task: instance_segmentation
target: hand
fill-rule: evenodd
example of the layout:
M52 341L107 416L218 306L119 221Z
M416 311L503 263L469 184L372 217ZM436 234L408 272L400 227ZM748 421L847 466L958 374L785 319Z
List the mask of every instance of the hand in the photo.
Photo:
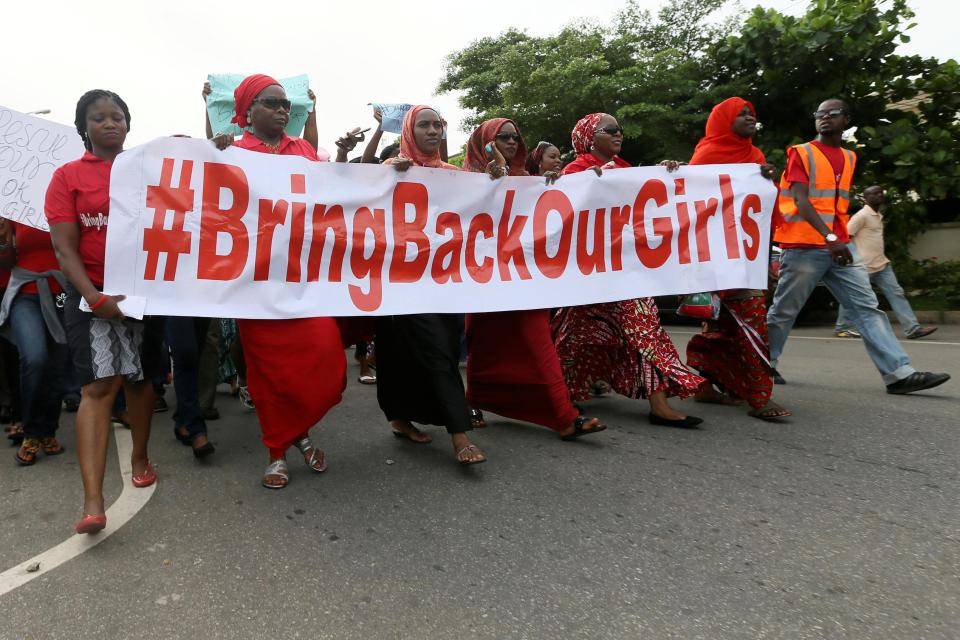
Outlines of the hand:
M374 107L373 110L373 115L375 119L378 123L378 125L382 125L382 111L378 108Z
M232 135L227 133L221 133L214 136L211 140L218 150L223 150L230 146L234 143L234 139Z
M508 170L506 166L506 161L502 154L494 143L490 145L492 146L493 159L486 166L485 171L493 181L508 174Z
M203 86L202 96L205 103L207 99L212 92L211 86L209 82L205 82Z
M839 242L827 243L827 246L831 253L833 261L842 266L853 264L853 258L848 246L845 243Z
M659 163L659 166L662 166L666 168L668 172L673 172L687 163L682 163L675 160L664 160Z
M760 166L761 175L765 178L772 180L777 172L777 167L770 163L766 163Z
M94 315L100 318L110 320L121 320L125 317L117 304L126 298L122 295L112 296L104 294L105 300L93 311Z
M603 171L601 167L599 166L594 166L590 168L595 172L598 177L602 176Z
M14 241L14 233L12 225L6 218L0 218L0 245L6 246L8 248L12 246Z
M365 136L361 131L361 127L356 127L350 131L346 132L344 136L338 139L335 143L337 147L345 151L352 151L355 147L357 143L364 140Z
M399 155L394 158L392 165L396 170L400 172L404 172L408 170L413 164L413 160L408 157Z
M313 104L315 108L316 105L316 96L312 90L312 89L308 88L307 93L308 97L311 101Z
M558 180L560 176L559 172L553 171L545 171L542 175L545 179L545 184L549 186L554 183Z

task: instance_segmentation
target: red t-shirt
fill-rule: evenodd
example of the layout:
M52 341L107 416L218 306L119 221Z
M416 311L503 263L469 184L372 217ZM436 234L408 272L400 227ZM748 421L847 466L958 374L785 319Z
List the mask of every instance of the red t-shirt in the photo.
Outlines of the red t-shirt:
M14 221L14 227L17 251L16 256L16 266L35 272L43 272L53 270L60 270L60 268L49 233ZM35 294L39 292L35 282L25 284L20 290L21 293ZM59 283L51 276L48 280L51 292L56 294L62 291Z
M313 161L329 161L329 154L324 150L315 150L305 139L291 137L284 134L277 150L267 146L264 142L248 131L244 131L242 138L234 143L235 147L259 152L280 155L298 155Z
M75 223L79 225L79 253L88 276L95 286L103 287L106 234L109 214L109 194L111 162L100 159L88 151L79 159L67 163L56 170L46 192L45 213L51 226L61 223Z
M785 173L786 179L790 186L794 183L809 184L809 175L796 151L791 146L788 150L788 158ZM843 171L844 165L844 154L842 148L825 145L816 140L810 143L825 155L830 163L838 180ZM839 242L848 243L850 239L846 226L846 222L838 214L834 219L832 231L837 237ZM818 245L781 243L781 248L823 248L825 245Z

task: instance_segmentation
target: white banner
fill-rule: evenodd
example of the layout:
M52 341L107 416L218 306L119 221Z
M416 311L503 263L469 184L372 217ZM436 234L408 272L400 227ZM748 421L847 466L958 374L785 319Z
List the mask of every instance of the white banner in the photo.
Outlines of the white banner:
M414 167L403 174L388 166L310 162L300 157L263 154L232 148L220 153L207 141L167 137L125 152L117 158L112 170L105 290L145 299L146 314L249 318L409 314L424 312L476 312L568 306L660 295L735 288L766 288L769 226L776 190L755 165L686 166L673 174L658 166L567 175L548 187L540 177L509 177L494 181L484 174Z
M45 192L54 172L61 165L81 157L85 150L81 139L75 129L40 118L18 112L0 106L0 216L46 231L49 227L44 212Z

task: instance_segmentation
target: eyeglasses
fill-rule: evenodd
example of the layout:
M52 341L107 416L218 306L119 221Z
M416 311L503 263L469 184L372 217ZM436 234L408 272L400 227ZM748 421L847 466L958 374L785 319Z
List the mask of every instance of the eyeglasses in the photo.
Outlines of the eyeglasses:
M496 139L506 142L511 140L519 143L523 138L517 133L502 132L497 134L496 135Z
M826 117L833 118L841 116L847 113L845 109L837 108L827 110L818 110L813 113L813 117L817 120L822 119Z
M290 100L283 98L273 97L259 98L255 101L272 110L277 110L281 108L287 111L290 111L292 104Z
M604 127L597 130L599 132L601 131L611 136L617 135L618 133L622 135L624 131L622 127L618 126L614 126L610 126Z

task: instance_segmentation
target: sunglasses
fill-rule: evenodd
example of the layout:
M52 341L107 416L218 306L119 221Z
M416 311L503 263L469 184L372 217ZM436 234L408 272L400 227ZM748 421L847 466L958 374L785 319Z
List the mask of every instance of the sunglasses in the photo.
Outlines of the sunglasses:
M818 110L813 113L813 117L817 120L827 117L832 118L841 116L846 114L846 110L839 108L835 108L828 110Z
M290 111L292 104L290 100L283 98L273 97L259 98L255 101L272 110L277 110L281 108L287 111Z
M601 131L606 133L611 136L617 135L618 133L622 135L624 131L622 127L618 126L614 126L610 126L604 127L597 130L597 131Z
M514 133L503 132L496 134L496 139L502 141L506 142L511 140L518 143L523 139L518 133Z

